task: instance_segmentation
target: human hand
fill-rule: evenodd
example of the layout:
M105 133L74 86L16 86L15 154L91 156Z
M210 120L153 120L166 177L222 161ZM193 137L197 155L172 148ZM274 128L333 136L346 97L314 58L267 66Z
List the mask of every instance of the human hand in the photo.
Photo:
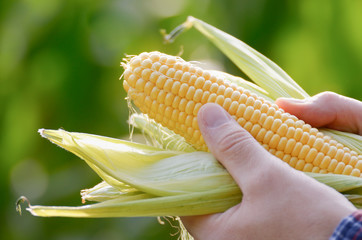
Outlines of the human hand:
M288 112L294 115L308 123L314 127L325 127L343 131L350 132L362 135L362 102L331 92L324 92L304 100L282 98L276 99L276 104L287 112Z
M241 203L222 213L201 216L183 217L182 221L195 239L305 239L328 239L342 219L356 210L354 206L340 194L333 189L293 169L269 153L246 131L235 122L222 108L215 104L207 104L199 110L198 117L199 127L210 150L214 155L229 172L243 192L243 198Z

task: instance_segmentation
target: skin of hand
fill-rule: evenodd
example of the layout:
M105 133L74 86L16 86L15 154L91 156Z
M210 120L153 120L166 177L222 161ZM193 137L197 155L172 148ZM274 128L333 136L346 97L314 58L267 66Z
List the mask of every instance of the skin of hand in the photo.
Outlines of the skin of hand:
M357 210L343 195L333 189L315 180L292 168L284 162L269 153L221 107L212 103L208 103L199 110L198 117L199 126L206 143L213 154L228 171L243 192L242 202L222 213L199 216L181 217L184 225L195 239L226 239L230 240L237 239L328 239L342 219ZM305 120L315 126L332 126L338 129L347 129L353 132L361 133L361 112L354 108L362 109L362 103L354 100L331 93L322 93L309 100L303 101L280 99L276 102L279 106Z

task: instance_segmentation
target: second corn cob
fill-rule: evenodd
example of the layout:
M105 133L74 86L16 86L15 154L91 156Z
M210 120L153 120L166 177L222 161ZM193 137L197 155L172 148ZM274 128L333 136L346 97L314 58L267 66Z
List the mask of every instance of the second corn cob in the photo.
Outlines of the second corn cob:
M130 98L139 109L164 126L181 135L198 150L208 150L197 124L197 113L202 105L209 102L217 103L230 113L235 120L252 135L264 148L296 169L307 172L343 174L362 177L362 156L325 135L296 117L285 112L276 105L250 92L206 71L194 66L178 57L171 56L157 52L143 53L128 60L123 66L125 68L123 85Z

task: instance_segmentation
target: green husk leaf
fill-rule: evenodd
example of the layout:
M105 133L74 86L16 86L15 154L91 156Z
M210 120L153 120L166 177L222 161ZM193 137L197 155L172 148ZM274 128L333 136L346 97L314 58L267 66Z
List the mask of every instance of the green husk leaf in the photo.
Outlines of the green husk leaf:
M42 136L61 147L73 153L82 159L106 182L116 188L123 189L125 183L147 193L154 194L161 194L165 191L155 186L152 181L148 182L146 177L142 171L153 163L158 162L158 160L182 154L184 152L166 151L146 145L122 140L81 133L72 133L61 130L46 130L42 129L40 132ZM134 177L134 172L138 172L139 178Z
M166 41L170 42L182 32L186 29L194 27L199 31L218 47L238 67L250 77L250 79L256 83L270 94L273 99L281 97L305 98L310 97L289 75L273 62L257 51L238 39L194 17L189 16L186 22L178 27L168 35L164 36Z
M362 196L358 194L343 194L348 200L356 206L356 208L361 209L362 207Z
M352 191L356 194L358 194L357 193L362 195L362 179L358 177L348 176L350 175L331 174L309 173L304 173L307 175L311 177L312 177L318 181L323 183L333 188L339 192L344 193Z
M232 178L225 174L226 170L215 159L210 153L204 152L196 152L188 153L172 151L166 151L161 149L153 148L147 151L139 151L144 147L150 148L149 146L127 142L122 140L107 138L88 134L72 133L61 130L43 130L42 135L46 135L48 139L60 146L74 153L85 161L106 181L108 177L118 181L117 188L122 188L123 184L125 183L143 192L159 196L176 195L194 192L202 192L221 185L226 186L234 185ZM113 182L109 185L115 185Z
M110 185L107 182L103 181L102 182L91 188L82 190L81 191L82 202L89 201L93 201L100 202L121 197L139 194L144 192L142 192L126 184L124 184L124 188L122 189L116 188Z
M239 188L235 186L234 188L211 189L210 191L202 192L197 192L173 196L154 197L148 194L140 194L133 196L126 196L94 204L74 207L30 206L26 209L36 216L49 217L81 217L92 218L115 217L159 216L179 216L198 215L221 212L241 202L241 196Z

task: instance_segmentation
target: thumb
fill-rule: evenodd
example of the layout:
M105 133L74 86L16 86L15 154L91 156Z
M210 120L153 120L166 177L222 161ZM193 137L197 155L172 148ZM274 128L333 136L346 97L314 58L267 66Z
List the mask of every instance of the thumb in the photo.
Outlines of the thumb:
M262 168L268 168L269 161L265 161L265 157L272 158L266 150L245 130L220 106L212 103L208 103L201 107L198 114L198 123L204 139L209 148L212 153L228 171L240 187L247 186L252 181L255 176L260 176L261 172L257 172Z

